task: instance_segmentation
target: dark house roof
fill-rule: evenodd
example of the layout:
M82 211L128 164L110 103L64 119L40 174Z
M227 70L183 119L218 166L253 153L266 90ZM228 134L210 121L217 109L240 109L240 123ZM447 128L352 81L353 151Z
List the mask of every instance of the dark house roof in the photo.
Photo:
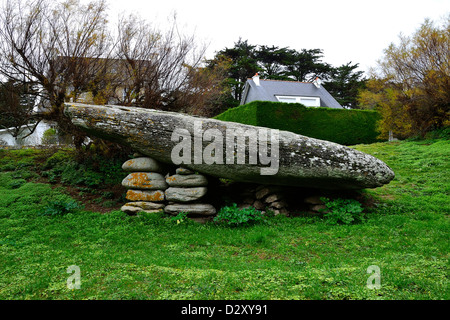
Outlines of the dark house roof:
M342 109L343 108L322 85L311 82L284 81L276 80L266 80L260 79L256 74L256 76L246 81L241 102L242 105L256 100L278 102L277 96L307 97L320 98L320 107L338 108Z

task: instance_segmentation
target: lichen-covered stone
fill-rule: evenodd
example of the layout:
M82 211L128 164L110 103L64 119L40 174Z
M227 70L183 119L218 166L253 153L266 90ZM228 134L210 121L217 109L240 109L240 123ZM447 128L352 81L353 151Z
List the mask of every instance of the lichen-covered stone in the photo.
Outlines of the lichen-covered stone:
M261 168L267 168L267 165L246 163L242 164L194 163L182 163L183 167L211 176L239 181L266 184L342 190L347 189L358 189L379 187L390 182L394 177L394 172L382 161L368 154L331 142L312 138L285 131L278 131L278 169L274 175L261 175ZM226 137L227 133L238 130L269 130L265 128L212 119L189 116L185 114L140 108L116 106L101 106L66 103L65 114L71 119L72 123L90 134L122 144L163 163L172 164L172 151L179 141L172 141L172 134L177 128L189 133L192 145L197 132L194 127L200 122L202 130L213 129ZM211 144L211 140L203 139L200 144L203 150ZM271 150L273 143L269 140L266 149Z
M165 213L172 215L176 215L182 212L184 212L188 213L188 217L190 215L201 215L208 216L216 214L216 210L212 205L208 204L202 204L196 203L194 204L171 204L166 206L164 210Z
M176 169L176 174L181 175L190 175L195 173L193 171L186 168L183 168L181 167Z
M162 172L163 168L160 163L153 159L148 157L137 157L139 158L130 159L123 163L122 168L124 171L133 172Z
M126 199L132 201L142 201L157 202L161 202L165 200L164 191L160 190L154 191L130 190L128 190L126 194Z
M169 176L166 180L167 184L172 187L196 187L207 186L208 182L205 176L199 174L183 175L177 174L175 175Z
M204 196L207 192L207 188L205 187L192 187L188 188L174 187L169 187L165 192L165 197L167 201L180 202L188 202L197 200Z
M150 214L155 213L163 213L164 211L162 208L158 209L149 209L147 210L140 207L125 205L121 207L121 211L122 211L130 215L135 215L141 213L146 213Z
M123 179L122 184L124 187L133 189L156 190L164 190L168 188L168 184L166 183L166 179L161 174L153 172L133 172Z
M162 203L157 203L145 201L139 201L137 202L131 202L124 204L127 206L136 207L140 208L144 210L151 210L162 209L166 206Z

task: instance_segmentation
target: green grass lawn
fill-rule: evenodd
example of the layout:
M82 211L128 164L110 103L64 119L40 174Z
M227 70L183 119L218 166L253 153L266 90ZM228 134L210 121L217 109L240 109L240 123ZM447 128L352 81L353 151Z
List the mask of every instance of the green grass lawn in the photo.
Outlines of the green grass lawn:
M369 153L385 161L396 172L396 178L387 186L363 192L375 200L374 206L365 209L367 220L362 223L347 225L331 225L321 218L301 217L287 218L282 216L270 217L265 222L246 227L231 228L210 223L203 225L188 221L179 224L159 216L144 216L130 217L114 208L108 213L93 212L79 209L62 216L47 216L41 214L48 204L57 201L71 201L63 187L55 187L43 181L35 170L36 161L45 157L38 151L28 150L12 151L0 150L0 299L449 299L448 281L450 144L448 140L418 141L382 143L354 146L359 150ZM81 274L81 289L67 289L67 279L71 276L66 269L73 265L79 266ZM368 267L374 265L381 269L380 289L367 288ZM47 178L56 172L47 169Z

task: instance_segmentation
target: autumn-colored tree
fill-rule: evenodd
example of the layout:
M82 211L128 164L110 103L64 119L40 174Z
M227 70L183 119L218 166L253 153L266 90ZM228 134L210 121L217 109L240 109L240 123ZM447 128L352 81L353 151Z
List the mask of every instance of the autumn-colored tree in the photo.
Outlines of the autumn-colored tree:
M369 92L361 92L360 102L364 107L375 106L383 115L382 123L383 133L386 136L386 130L394 130L401 136L408 136L414 134L423 135L431 130L445 126L450 125L450 15L448 15L441 27L427 19L411 37L399 36L399 44L391 44L385 51L384 57L378 62L378 71L368 85ZM382 89L378 86L383 83ZM395 124L402 123L400 126Z
M381 119L378 124L381 139L388 139L390 131L395 137L402 139L409 137L413 133L411 125L412 121L409 115L406 111L405 105L401 102L402 98L402 92L395 85L384 80L373 77L366 82L366 89L360 92L358 99L360 105L365 109L377 110L381 114Z
M227 77L228 72L231 66L231 60L225 57L220 57L220 58L205 62L205 66L195 68L189 73L188 84L188 88L182 96L182 101L185 100L182 104L186 106L186 113L207 117L213 117L225 111L224 106L228 106L229 101L226 100L231 96L231 87L229 84Z

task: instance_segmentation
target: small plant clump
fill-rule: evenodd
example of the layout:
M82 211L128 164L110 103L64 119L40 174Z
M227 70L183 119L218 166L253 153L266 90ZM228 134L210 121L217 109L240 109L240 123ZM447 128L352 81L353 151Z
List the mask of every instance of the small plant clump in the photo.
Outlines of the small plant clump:
M248 225L254 223L263 221L264 217L263 213L257 210L253 207L239 209L236 203L234 203L230 206L222 207L219 211L216 217L214 218L214 222L230 226Z
M324 202L327 209L323 209L325 221L331 225L342 224L350 224L354 222L364 222L364 216L363 209L358 201L353 199L340 199L340 198L332 200L323 196L321 199Z
M178 224L182 223L186 221L187 221L188 217L187 218L188 213L184 212L180 212L175 216L171 217L170 220L177 223Z
M73 212L78 209L81 209L82 206L77 202L74 200L55 200L49 202L40 213L41 216L62 216Z

